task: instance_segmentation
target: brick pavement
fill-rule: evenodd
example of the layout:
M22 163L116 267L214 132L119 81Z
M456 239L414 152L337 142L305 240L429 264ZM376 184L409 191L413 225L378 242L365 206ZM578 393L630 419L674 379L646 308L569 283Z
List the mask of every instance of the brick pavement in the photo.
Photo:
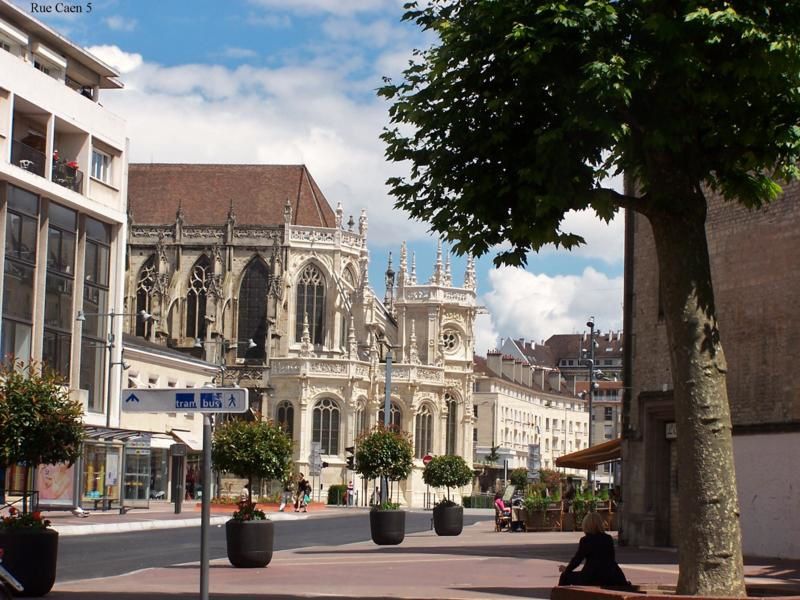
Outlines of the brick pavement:
M491 599L548 598L558 575L557 566L570 558L580 537L579 533L494 533L491 520L466 527L461 537L438 537L430 531L409 534L400 546L380 547L368 542L331 547L321 546L275 552L272 562L266 569L233 569L225 559L212 561L210 579L211 598L238 600L268 598L272 600L340 597L358 600L435 598L460 600ZM179 600L197 598L199 583L198 563L150 569L121 576L57 584L48 597L52 600L144 600ZM677 554L673 552L657 549L618 548L618 558L628 578L635 584L674 585L677 579ZM782 583L800 586L800 561L763 561L749 561L746 571L754 583ZM310 518L325 518L321 513Z

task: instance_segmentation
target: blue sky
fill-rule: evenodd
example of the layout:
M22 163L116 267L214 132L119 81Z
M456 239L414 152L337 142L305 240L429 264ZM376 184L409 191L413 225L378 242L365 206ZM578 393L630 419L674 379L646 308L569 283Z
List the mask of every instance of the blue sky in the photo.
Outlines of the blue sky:
M225 2L205 0L94 0L91 13L56 15L42 20L120 70L125 90L104 93L102 103L128 120L132 162L306 163L332 205L342 202L346 215L369 211L370 282L382 298L386 256L391 249L396 270L401 240L417 253L418 280L425 281L432 271L436 245L423 224L410 222L405 214L393 208L384 180L403 171L403 167L385 162L379 135L387 120L387 105L374 94L383 76L398 77L414 49L424 47L435 41L401 20L403 0L232 0ZM491 255L478 260L479 302L487 308L477 324L476 350L483 355L499 335L541 340L553 334L582 331L587 316L594 315L601 330L621 328L623 223L619 217L608 227L587 213L569 215L563 229L584 235L588 245L571 253L549 249L531 256L526 270L493 268ZM463 278L465 259L454 258L453 274L456 284ZM15 1L28 12L32 3Z

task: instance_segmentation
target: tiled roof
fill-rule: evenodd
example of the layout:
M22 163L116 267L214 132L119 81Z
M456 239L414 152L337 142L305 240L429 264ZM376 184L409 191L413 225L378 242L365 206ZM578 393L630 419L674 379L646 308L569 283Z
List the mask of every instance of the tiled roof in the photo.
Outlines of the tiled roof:
M284 207L288 199L292 207L292 224L322 227L334 227L335 218L333 210L304 165L139 164L130 164L129 168L128 187L128 200L133 222L137 224L174 224L179 205L182 209L186 225L216 225L225 223L232 202L237 225L276 225L284 223Z
M589 348L588 335L584 337L582 334L556 334L547 339L545 343L550 349L556 362L562 359L571 359L580 358L580 348ZM595 339L598 345L595 349L595 357L604 358L622 358L622 341L620 333L615 333L612 340L608 339L608 334L596 334Z

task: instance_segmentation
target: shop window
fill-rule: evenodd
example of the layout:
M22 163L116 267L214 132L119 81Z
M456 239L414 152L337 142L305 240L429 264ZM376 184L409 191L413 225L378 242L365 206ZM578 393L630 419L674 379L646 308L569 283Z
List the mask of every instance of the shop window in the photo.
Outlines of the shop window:
M415 457L420 459L433 450L433 417L429 405L423 405L419 410L415 418Z
M312 264L308 264L303 269L298 278L296 286L296 312L295 317L296 321L295 340L300 343L303 333L304 323L307 318L311 343L319 345L323 343L324 312L325 308L325 290L324 277L318 268Z
M320 454L335 455L339 454L339 441L340 411L336 403L331 398L323 398L317 402L313 410L312 441L320 443Z
M245 358L257 360L265 357L266 328L267 312L267 298L269 275L268 269L260 259L255 259L250 263L245 272L239 291L238 318L238 340L247 340L252 339L257 346L249 349L244 344Z

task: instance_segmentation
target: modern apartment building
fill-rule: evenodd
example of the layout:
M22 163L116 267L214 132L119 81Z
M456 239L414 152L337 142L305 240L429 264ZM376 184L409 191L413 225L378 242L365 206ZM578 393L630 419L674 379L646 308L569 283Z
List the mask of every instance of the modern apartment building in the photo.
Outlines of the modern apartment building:
M125 122L100 105L100 93L122 87L116 72L94 56L8 2L0 0L0 213L2 304L1 344L3 355L45 363L62 374L84 406L86 424L109 431L118 425L119 370L121 343L114 343L109 362L109 332L119 341L123 322L93 315L122 311L126 226L127 143ZM119 473L118 461L111 472L106 464L106 436L101 435L86 444L83 467L91 461L92 478L75 477L80 489L69 501L78 503L80 495L99 486L95 473ZM14 470L8 474L9 489L16 487ZM78 310L86 313L85 320L77 320Z

